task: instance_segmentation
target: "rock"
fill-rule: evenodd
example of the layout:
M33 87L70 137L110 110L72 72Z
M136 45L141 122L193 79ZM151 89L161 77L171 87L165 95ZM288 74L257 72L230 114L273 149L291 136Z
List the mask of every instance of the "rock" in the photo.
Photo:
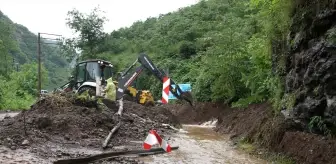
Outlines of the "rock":
M86 139L90 137L86 134L82 134L81 137L82 139Z
M25 139L22 143L21 145L26 146L30 144L30 142L29 141Z
M336 27L334 22L336 22L336 11L334 5L325 5L318 10L310 9L311 6L307 3L314 3L309 1L302 1L301 9L293 12L292 21L287 39L288 49L286 57L286 63L281 65L286 65L286 76L284 80L285 84L285 90L286 94L296 94L296 103L293 108L294 114L293 120L297 119L307 124L312 116L320 116L327 122L329 126L333 125L336 126L336 105L334 96L336 95L336 60L335 56L336 42ZM276 54L275 58L279 58L281 56ZM282 63L274 63L272 65L280 64ZM297 93L302 93L304 94L297 95ZM312 10L312 13L306 12Z
M7 113L4 117L4 119L9 119L10 117L9 113L8 115Z
M16 146L11 146L10 149L15 150L16 150Z
M65 135L64 138L64 139L69 140L70 140L70 139L69 135Z
M36 153L38 149L37 148L33 148L31 151L31 152Z

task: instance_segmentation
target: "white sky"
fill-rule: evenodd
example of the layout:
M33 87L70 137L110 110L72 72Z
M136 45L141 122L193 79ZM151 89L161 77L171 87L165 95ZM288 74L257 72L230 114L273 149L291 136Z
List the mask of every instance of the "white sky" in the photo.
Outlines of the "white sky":
M67 12L75 8L81 12L88 13L95 7L99 5L100 9L106 12L105 15L109 20L105 25L105 32L111 32L122 27L126 27L132 25L132 23L138 20L144 20L149 17L154 17L173 11L175 11L182 7L189 6L198 2L198 0L52 0L0 0L0 10L14 22L25 26L34 33L40 32L60 34L66 37L72 36L72 32L65 24L65 20Z

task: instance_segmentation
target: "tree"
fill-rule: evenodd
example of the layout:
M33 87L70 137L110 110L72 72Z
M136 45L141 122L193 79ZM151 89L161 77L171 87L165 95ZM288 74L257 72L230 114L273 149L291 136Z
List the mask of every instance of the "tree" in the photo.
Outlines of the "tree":
M103 42L106 35L103 31L103 26L107 18L100 16L101 10L97 7L89 14L80 13L78 10L74 9L68 12L67 16L66 21L67 26L75 32L78 36L74 38L64 40L64 44L63 48L68 50L73 56L76 51L81 51L81 57L84 59L91 58L95 58L97 54L99 45Z
M0 64L0 75L2 75L6 77L9 75L10 71L11 56L9 56L9 55L6 48L5 47L2 40L0 38L0 59L1 57Z

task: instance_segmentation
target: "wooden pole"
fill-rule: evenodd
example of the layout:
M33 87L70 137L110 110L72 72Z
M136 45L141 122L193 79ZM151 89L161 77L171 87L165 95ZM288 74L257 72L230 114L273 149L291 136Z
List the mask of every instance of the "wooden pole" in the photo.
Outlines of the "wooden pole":
M87 164L87 163L102 159L107 158L116 157L126 155L130 155L135 154L140 155L151 154L155 153L156 154L161 153L165 153L164 149L160 148L154 148L150 150L136 150L117 152L111 152L94 155L87 157L71 159L67 159L59 160L52 163L57 164ZM171 147L171 150L176 150L180 147L176 146L178 147Z
M37 96L38 94L38 99L40 99L41 93L41 41L40 37L41 39L41 35L42 34L38 33L38 51L37 49L38 53L38 87L37 91L38 89L38 93Z

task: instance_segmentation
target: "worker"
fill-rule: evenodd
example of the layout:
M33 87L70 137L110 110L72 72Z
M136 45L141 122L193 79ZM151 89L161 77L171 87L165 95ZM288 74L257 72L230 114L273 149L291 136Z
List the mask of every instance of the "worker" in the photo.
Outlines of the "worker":
M108 80L107 78L107 85L105 91L105 98L113 101L116 101L116 87L112 79L112 78L111 76Z

